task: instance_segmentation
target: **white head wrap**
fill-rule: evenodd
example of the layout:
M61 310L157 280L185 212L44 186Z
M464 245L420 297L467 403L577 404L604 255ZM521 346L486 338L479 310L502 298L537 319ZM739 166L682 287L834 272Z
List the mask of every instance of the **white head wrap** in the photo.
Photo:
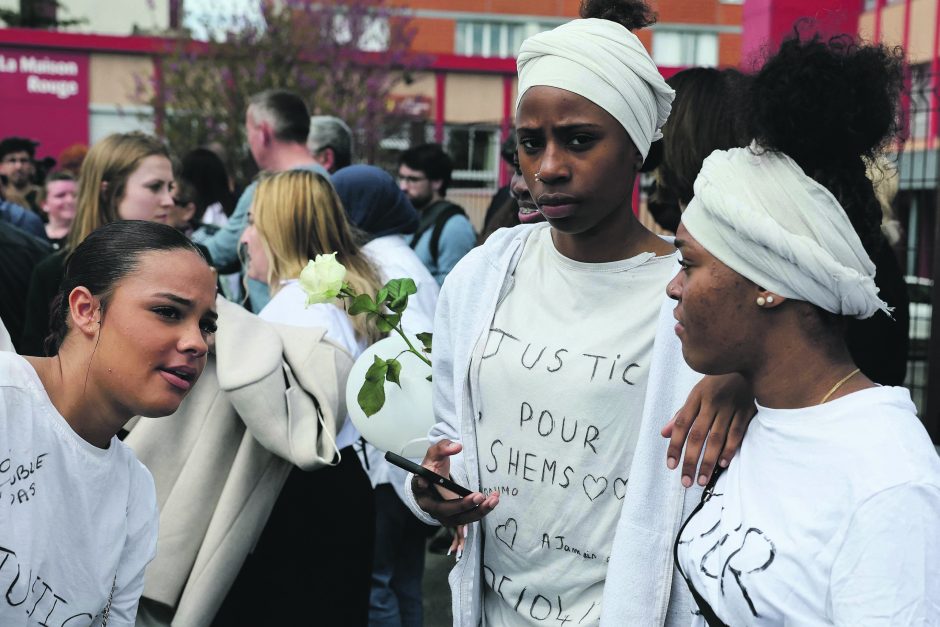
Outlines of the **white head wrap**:
M867 319L880 309L890 314L890 309L879 297L874 281L875 268L843 208L826 188L805 174L793 160L782 153L764 152L753 143L751 148L737 148L726 151L715 151L706 159L694 185L694 197L683 214L682 221L688 231L705 249L730 268L764 288L788 298L806 301L835 314Z
M611 114L625 129L645 160L652 142L662 137L660 130L668 117L675 93L667 84L639 39L625 27L609 20L592 18L574 20L547 32L540 33L525 40L521 47L517 61L519 80L517 110L525 91L534 86L548 86L564 89L585 97Z

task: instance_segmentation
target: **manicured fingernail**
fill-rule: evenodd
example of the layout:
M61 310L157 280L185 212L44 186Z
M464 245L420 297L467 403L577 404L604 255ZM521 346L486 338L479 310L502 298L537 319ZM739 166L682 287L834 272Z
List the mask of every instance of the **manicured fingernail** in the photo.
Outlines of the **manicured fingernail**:
M466 538L467 538L468 533L468 529L465 525L463 528L463 537Z
M708 478L705 474L701 474L698 478L698 483L700 486L704 486L708 483Z
M681 481L682 485L686 488L688 488L692 486L692 478L689 476L686 475L682 476Z
M719 465L724 468L727 468L729 464L729 461L725 459L721 459L719 462Z
M677 459L674 457L668 457L667 460L667 467L670 469L675 469L677 465Z
M459 561L461 559L463 551L461 548L460 551L459 549L456 556L456 560Z
M446 554L448 557L453 552L453 548L450 548Z

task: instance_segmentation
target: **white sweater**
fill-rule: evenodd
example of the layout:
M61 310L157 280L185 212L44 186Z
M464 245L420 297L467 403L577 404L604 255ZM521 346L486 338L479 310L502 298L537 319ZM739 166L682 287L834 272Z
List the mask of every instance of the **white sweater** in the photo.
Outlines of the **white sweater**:
M601 625L620 626L689 625L693 600L672 563L672 545L681 523L700 500L700 489L683 490L678 473L665 468L667 442L659 433L662 426L680 408L700 376L689 369L682 359L680 344L673 331L672 302L664 297L659 318L641 429L610 560L604 592ZM540 223L496 231L482 246L473 250L455 267L443 285L436 313L433 361L434 409L439 421L428 434L433 443L445 439L461 442L464 450L451 459L451 473L457 482L476 490L480 488L478 453L474 418L479 410L478 368L471 368L476 353L482 350L498 304L512 287L513 275L527 237L549 225ZM463 557L450 573L454 626L478 627L482 614L481 573L482 554L477 523L469 526ZM410 488L410 475L405 485L407 503L417 516L429 524L438 524L417 506Z

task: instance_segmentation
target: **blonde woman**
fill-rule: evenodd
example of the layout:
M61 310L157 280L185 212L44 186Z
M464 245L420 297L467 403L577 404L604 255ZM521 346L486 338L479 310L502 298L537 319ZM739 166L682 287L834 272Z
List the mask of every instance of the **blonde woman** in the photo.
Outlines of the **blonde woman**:
M317 625L367 625L375 516L372 485L352 446L360 437L348 419L336 438L340 453L337 465L310 473L292 469L254 552L247 559L217 617L216 624L304 624L315 615ZM350 318L340 304L321 304L305 307L306 296L296 280L309 260L320 254L336 253L336 259L347 268L346 280L358 291L375 293L380 287L378 272L361 251L358 236L348 222L341 203L330 183L321 175L307 170L292 170L266 177L259 182L249 214L249 224L240 241L248 248L247 276L267 283L273 298L259 313L261 318L275 323L326 328L326 335L355 356L381 335L362 317Z
M48 354L44 342L49 333L49 305L61 282L65 259L95 229L115 221L131 219L166 223L172 206L173 170L167 149L158 139L141 133L111 134L93 146L82 164L78 186L77 211L62 249L36 266L32 274L26 308L26 322L23 333L24 354L42 356Z

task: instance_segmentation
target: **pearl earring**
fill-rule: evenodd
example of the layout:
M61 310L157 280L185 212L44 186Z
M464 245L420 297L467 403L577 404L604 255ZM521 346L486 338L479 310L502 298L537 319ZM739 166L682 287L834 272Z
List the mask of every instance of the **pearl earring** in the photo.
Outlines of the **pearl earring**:
M771 304L775 301L774 300L773 296L768 296L766 299L767 304Z
M756 303L759 307L763 307L767 302L767 299L764 298L766 297L760 296L756 299Z

